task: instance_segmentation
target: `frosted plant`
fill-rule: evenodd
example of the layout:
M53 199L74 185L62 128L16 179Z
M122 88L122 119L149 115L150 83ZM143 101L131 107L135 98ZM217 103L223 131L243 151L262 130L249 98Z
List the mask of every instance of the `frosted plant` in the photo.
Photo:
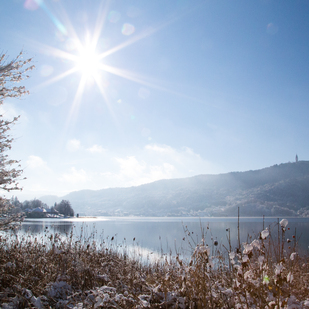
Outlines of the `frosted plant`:
M260 247L260 243L259 240L255 239L256 240L253 240L251 244L252 246L257 248L260 249L261 245Z
M249 262L249 258L248 255L244 254L246 255L243 255L242 260L243 263L245 263Z
M192 257L197 258L198 258L199 255L206 254L208 257L210 254L210 248L207 246L201 245L197 245L193 254Z
M295 253L294 251L292 254L291 252L290 259L291 260L293 261L297 255L296 251Z
M261 232L261 237L262 239L266 239L269 235L269 231L266 229Z
M280 264L276 264L275 267L275 273L276 275L280 275L282 272L284 267L283 266L281 261Z
M252 244L246 244L242 245L244 246L243 254L247 254L251 252L253 249L253 248Z
M291 282L290 283L293 281L294 277L292 273L290 271L287 276L287 282Z
M288 220L286 219L282 219L280 222L280 224L282 228L286 228L286 227L288 224Z
M264 258L265 259L263 255L260 255L258 258L258 262L260 266L260 268L261 270L264 262Z

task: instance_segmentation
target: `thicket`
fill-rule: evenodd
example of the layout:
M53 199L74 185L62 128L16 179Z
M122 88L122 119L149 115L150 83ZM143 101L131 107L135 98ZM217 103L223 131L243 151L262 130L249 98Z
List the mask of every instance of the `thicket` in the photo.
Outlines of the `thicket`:
M195 246L191 260L187 262L179 256L173 259L166 256L154 263L147 264L129 257L129 252L117 250L111 246L113 239L96 243L92 237L75 239L72 233L62 240L59 234L49 234L39 239L31 235L9 239L2 235L0 239L0 301L3 308L25 308L33 306L40 308L264 308L309 308L309 273L308 256L297 254L297 244L286 238L287 220L282 220L278 226L279 234L273 237L271 230L265 229L254 239L234 249L227 248L220 244L211 249L203 240ZM190 238L190 231L185 229L186 234Z

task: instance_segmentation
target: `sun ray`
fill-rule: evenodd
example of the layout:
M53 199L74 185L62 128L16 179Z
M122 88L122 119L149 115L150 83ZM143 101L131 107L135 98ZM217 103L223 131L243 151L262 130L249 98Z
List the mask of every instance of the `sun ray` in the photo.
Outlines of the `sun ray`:
M64 21L65 26L66 24L67 33L66 37L69 38L73 39L77 44L79 43L81 44L79 37L76 32L74 26L73 26L69 17L65 9L62 8L62 6L60 6L61 10L62 18Z
M55 77L48 80L47 81L40 84L32 88L32 90L38 90L42 88L50 85L61 80L62 79L76 72L78 70L75 67L71 69L66 71L63 73L56 76Z
M108 51L104 52L99 55L99 58L102 59L129 46L141 40L150 36L163 29L169 25L175 22L195 9L191 9L191 10L182 14L180 14L161 24L156 27L150 27L143 31L138 35L133 36L132 38L117 46L108 50Z
M63 50L51 47L48 47L48 52L52 54L54 56L59 58L68 60L72 61L76 61L77 57L77 56L71 53L64 51Z
M43 10L48 16L52 21L56 27L61 33L65 35L67 34L67 30L66 28L60 21L49 9L46 5L44 1L42 0L35 0L35 1L38 5L38 6L42 8Z
M66 122L65 131L67 131L77 117L83 94L86 83L86 78L82 77L81 77L75 96Z
M107 0L104 5L103 2L102 2L98 11L95 27L93 34L91 38L91 44L93 44L92 48L96 48L98 42L101 34L103 30L106 19L107 11L109 6L110 0ZM62 10L61 12L64 23L66 25L67 33L68 33L67 37L69 37L73 39L76 45L76 49L81 49L83 47L83 43L81 39L77 34L66 11L67 10Z
M101 4L97 18L93 36L92 40L93 40L94 47L96 47L99 40L101 34L104 28L104 25L106 21L106 18L110 1L111 0L107 1L103 9L103 1Z
M185 98L201 103L205 103L205 102L197 98L185 95L183 93L177 92L161 86L152 82L146 81L146 79L141 77L137 77L136 75L131 72L121 69L110 66L103 64L105 65L102 65L103 70L112 74L115 75L119 76L126 79L154 89L166 92Z
M104 52L99 55L99 58L102 59L110 55L127 47L153 34L158 31L158 29L150 28L141 33L140 35L136 35L130 39L119 45Z
M112 105L105 92L102 86L102 84L98 76L95 76L94 79L101 94L105 101L109 111L113 118L115 122L117 127L119 127L119 123L116 116L114 112L113 113Z
M40 53L50 56L51 55L61 59L72 61L75 61L76 59L76 55L70 52L68 52L62 49L56 48L46 44L41 43L37 41L28 39L26 37L25 41L26 39L28 43L34 50L38 51L39 49Z

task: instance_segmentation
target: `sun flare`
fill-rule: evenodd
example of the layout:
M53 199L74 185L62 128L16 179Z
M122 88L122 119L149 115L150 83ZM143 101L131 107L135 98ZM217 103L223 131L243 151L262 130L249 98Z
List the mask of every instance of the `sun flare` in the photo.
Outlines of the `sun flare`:
M136 83L165 91L169 90L159 86L151 80L134 72L111 66L105 58L130 46L152 35L162 29L174 20L166 22L154 28L150 27L146 28L138 34L134 33L136 28L130 28L133 32L121 32L126 38L123 42L108 49L102 48L106 44L102 44L102 34L106 21L108 21L108 11L107 6L102 4L99 9L97 20L93 29L85 29L83 41L81 38L82 32L78 33L74 27L66 14L64 14L63 23L44 6L44 8L60 33L61 40L65 43L62 48L58 48L48 45L35 42L41 50L46 51L47 54L59 58L66 63L70 63L73 65L62 73L47 80L37 87L43 87L57 82L74 74L80 75L78 83L67 121L67 129L77 117L84 93L89 89L93 90L92 86L96 86L96 91L100 92L110 112L116 120L114 116L111 96L109 94L109 75L111 74ZM127 38L131 34L131 38Z
M76 68L82 75L82 77L86 78L95 77L99 72L101 63L98 55L96 52L95 48L94 48L90 46L83 46L79 48L78 54L76 60Z

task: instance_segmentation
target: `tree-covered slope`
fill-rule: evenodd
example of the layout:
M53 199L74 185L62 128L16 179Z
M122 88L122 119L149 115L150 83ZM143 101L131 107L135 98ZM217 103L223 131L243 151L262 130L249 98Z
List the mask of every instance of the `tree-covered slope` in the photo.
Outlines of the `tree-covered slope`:
M277 165L259 170L243 172L237 172L215 175L200 175L188 178L178 179L162 180L140 186L127 188L114 188L99 190L85 190L73 192L63 197L71 202L76 213L110 215L142 215L146 216L187 215L212 216L236 216L238 207L240 207L242 215L251 216L259 216L263 215L274 216L282 215L287 216L309 215L309 161L300 161L296 163L289 163Z

